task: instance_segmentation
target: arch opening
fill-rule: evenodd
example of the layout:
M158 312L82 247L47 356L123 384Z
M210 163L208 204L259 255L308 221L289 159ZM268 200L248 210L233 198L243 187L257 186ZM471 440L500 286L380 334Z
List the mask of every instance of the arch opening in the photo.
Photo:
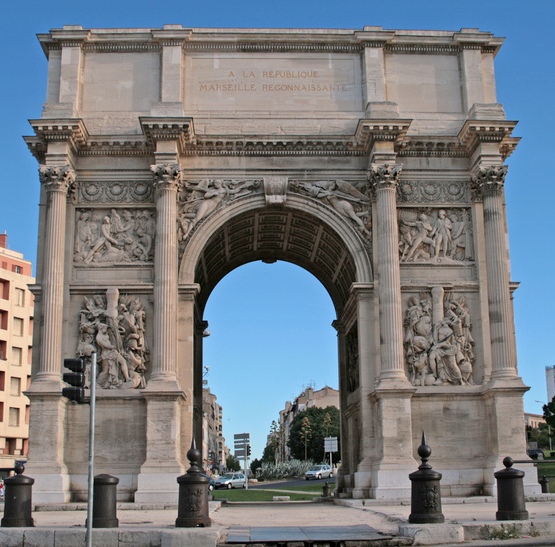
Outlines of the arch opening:
M325 287L333 302L338 318L349 297L352 284L361 276L356 258L343 234L339 234L335 227L313 214L297 208L292 203L293 207L270 207L241 210L232 217L228 216L219 223L216 216L215 225L207 241L201 243L198 251L185 260L195 260L194 281L201 287L196 299L197 308L201 315L211 292L220 280L231 271L244 264L258 260L269 263L279 260L286 261L301 267L314 275ZM350 234L356 237L353 229Z
M240 267L227 274L218 284L212 293L206 307L204 317L208 321L210 336L204 340L203 359L203 389L209 388L223 409L223 434L229 447L233 447L233 434L250 432L253 458L261 458L273 420L279 423L279 413L288 401L292 401L308 387L318 390L328 387L338 390L338 357L336 332L332 325L334 310L331 299L322 284L309 272L284 261L268 264L257 261Z

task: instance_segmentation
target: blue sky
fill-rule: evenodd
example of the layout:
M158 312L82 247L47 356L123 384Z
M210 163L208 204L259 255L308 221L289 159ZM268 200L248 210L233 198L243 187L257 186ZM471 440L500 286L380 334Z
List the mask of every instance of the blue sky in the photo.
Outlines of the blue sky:
M521 283L514 296L519 372L531 390L525 395L525 410L541 413L540 402L546 400L545 366L555 365L554 333L555 327L555 228L552 213L555 202L555 176L549 127L555 127L555 111L552 106L555 86L554 0L464 0L456 3L448 0L346 0L342 2L326 0L247 0L243 1L97 0L90 2L32 0L21 2L6 2L2 8L3 53L0 86L0 164L2 168L0 211L0 231L9 233L9 246L34 262L36 257L39 184L36 164L21 137L33 133L26 120L40 117L45 96L47 63L35 34L75 23L89 28L118 27L160 27L165 24L179 24L189 27L330 28L360 29L368 24L389 29L458 30L463 27L476 27L507 39L496 59L498 102L503 103L508 119L520 121L514 133L523 139L509 160L506 193L513 280ZM271 423L287 400L295 397L306 385L337 387L337 353L331 300L317 280L300 268L280 263L272 265L257 263L235 270L220 283L209 300L205 318L210 322L211 337L206 340L205 361L210 367L207 378L224 409L224 432L231 447L234 433L251 432L254 457L261 455Z

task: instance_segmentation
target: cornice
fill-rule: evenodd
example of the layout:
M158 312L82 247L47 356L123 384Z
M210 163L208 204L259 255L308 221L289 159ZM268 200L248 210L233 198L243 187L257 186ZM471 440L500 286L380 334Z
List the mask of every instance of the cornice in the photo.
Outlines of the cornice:
M47 34L39 34L38 38L45 53L63 47L80 47L89 52L130 51L157 51L166 46L181 46L185 52L292 52L359 53L366 48L383 48L389 53L457 54L465 49L479 49L483 52L496 54L504 40L486 32L481 32L476 29L463 29L459 32L443 31L419 31L385 30L380 27L365 27L361 30L313 29L205 29L184 28L180 25L165 25L164 28L126 29L84 29L79 26L70 26L52 30Z
M381 141L393 142L397 144L401 141L406 134L412 121L411 119L373 119L363 118L358 122L355 134L355 140L359 148L368 151L372 146L374 142Z
M192 117L140 117L140 124L144 135L89 135L82 119L58 119L30 120L36 136L24 137L28 147L39 163L43 163L49 142L68 142L74 154L80 157L109 156L147 156L155 153L157 141L178 141L180 156L320 156L345 157L365 157L375 142L393 142L398 157L470 157L480 143L497 143L503 160L509 156L517 145L520 139L510 135L517 122L502 120L467 120L457 136L434 137L407 135L411 123L411 119L361 119L353 135L196 135Z
M508 157L515 148L520 138L511 137L511 134L518 122L514 121L500 120L466 120L458 135L461 144L466 148L469 157L481 143L495 143L499 145L500 153Z
M73 153L77 153L79 149L85 145L89 138L87 130L82 120L78 118L61 118L57 119L35 119L29 121L35 133L35 137L24 137L32 154L42 163L48 147L48 143L55 142L64 142L69 145Z
M288 136L284 135L276 136L226 136L219 138L212 136L198 138L184 150L185 155L194 156L308 156L352 156L363 155L363 151L350 136Z
M193 140L195 135L193 123L193 119L189 117L177 118L173 117L169 118L155 117L140 117L139 121L148 146L154 149L157 141L178 141L181 153L185 152L189 145Z
M363 48L362 44L351 43L303 42L270 42L266 41L248 42L234 42L184 41L182 47L185 52L211 52L215 51L228 52L243 52L247 53L266 52L272 53L287 52L343 53L359 53Z
M397 151L398 157L467 157L468 153L466 147L460 143L459 139L452 137L421 137L423 136L414 137L406 136L399 144Z

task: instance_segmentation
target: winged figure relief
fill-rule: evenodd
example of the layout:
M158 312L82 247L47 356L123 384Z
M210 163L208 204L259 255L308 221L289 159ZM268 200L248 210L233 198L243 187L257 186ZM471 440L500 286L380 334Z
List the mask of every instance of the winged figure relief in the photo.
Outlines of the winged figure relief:
M348 182L343 180L325 180L311 183L302 181L297 182L298 186L304 189L310 197L320 199L328 204L336 210L341 215L354 221L363 233L367 236L371 235L361 217L366 217L369 213L368 207L363 207L371 201L367 196L358 190L355 186ZM358 212L355 207L360 210Z

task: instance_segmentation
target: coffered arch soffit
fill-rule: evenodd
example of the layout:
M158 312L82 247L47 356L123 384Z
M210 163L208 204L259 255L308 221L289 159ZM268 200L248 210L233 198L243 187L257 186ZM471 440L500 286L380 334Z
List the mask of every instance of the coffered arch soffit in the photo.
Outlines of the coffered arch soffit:
M202 313L212 291L223 277L240 266L258 260L269 262L281 260L295 264L309 271L324 285L332 300L339 316L349 297L352 284L356 282L370 283L373 279L370 258L367 246L351 226L331 210L300 197L289 196L285 205L266 206L263 197L252 197L218 211L203 223L192 235L180 260L179 284L197 283L201 289L197 299L198 310Z

